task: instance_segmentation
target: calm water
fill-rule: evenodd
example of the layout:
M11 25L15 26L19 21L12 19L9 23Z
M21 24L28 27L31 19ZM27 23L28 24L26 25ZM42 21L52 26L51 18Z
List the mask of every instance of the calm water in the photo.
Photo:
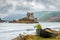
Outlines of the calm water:
M35 32L35 30L31 31L32 30L28 31L25 29L34 29L34 26L37 24L27 24L15 23L0 23L0 40L11 40L20 34L21 33L22 35L24 31L26 34L30 34ZM45 23L40 22L40 24L41 24L43 29L46 28L50 28L55 30L59 30L60 28L60 23L47 23L43 22Z

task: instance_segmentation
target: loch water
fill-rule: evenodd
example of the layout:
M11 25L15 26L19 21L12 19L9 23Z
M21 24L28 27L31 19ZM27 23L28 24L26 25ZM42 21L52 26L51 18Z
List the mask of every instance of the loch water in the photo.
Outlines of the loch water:
M39 23L27 24L26 23L0 23L0 40L12 40L13 38L17 37L19 34L23 34L26 33L26 34L30 34L35 32L35 28L34 27L35 25ZM40 22L41 26L42 26L42 28L44 29L44 28L50 28L55 30L60 30L60 23L59 22L48 22L46 23L46 22ZM32 29L29 31L27 29ZM33 30L32 30L33 29Z

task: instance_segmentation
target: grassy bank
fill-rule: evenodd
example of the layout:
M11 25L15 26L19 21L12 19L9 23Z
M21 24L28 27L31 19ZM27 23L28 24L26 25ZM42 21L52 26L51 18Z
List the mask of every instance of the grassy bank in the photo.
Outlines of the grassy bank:
M36 37L32 39L35 40L60 40L60 39L56 38L44 38L37 36L33 36Z
M60 40L59 38L44 38L34 35L27 35L25 36L21 36L17 37L14 39L12 40Z
M60 31L58 31L58 33L57 38L52 38L54 37L50 38L42 38L42 37L30 34L31 35L20 35L12 40L60 40Z

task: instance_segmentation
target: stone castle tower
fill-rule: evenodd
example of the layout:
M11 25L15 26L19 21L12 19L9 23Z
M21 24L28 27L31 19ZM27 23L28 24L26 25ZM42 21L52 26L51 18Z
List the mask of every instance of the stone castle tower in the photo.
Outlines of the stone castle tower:
M27 19L34 19L34 16L32 12L27 12Z

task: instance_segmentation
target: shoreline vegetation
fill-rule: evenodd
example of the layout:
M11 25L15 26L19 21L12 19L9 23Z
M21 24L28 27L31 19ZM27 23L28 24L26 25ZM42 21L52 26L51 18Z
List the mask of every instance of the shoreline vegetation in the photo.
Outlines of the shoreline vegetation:
M22 34L18 34L20 35L18 36L17 37L12 39L13 40L60 40L60 31L56 31L58 32L58 35L56 37L46 38L41 37L36 35L35 33L35 35L31 34L27 35L29 34L26 35Z
M60 31L53 30L49 28L42 29L42 26L39 24L35 25L34 28L36 28L36 32L33 34L29 34L23 35L25 34L21 35L23 34L19 34L19 36L11 40L60 40Z

